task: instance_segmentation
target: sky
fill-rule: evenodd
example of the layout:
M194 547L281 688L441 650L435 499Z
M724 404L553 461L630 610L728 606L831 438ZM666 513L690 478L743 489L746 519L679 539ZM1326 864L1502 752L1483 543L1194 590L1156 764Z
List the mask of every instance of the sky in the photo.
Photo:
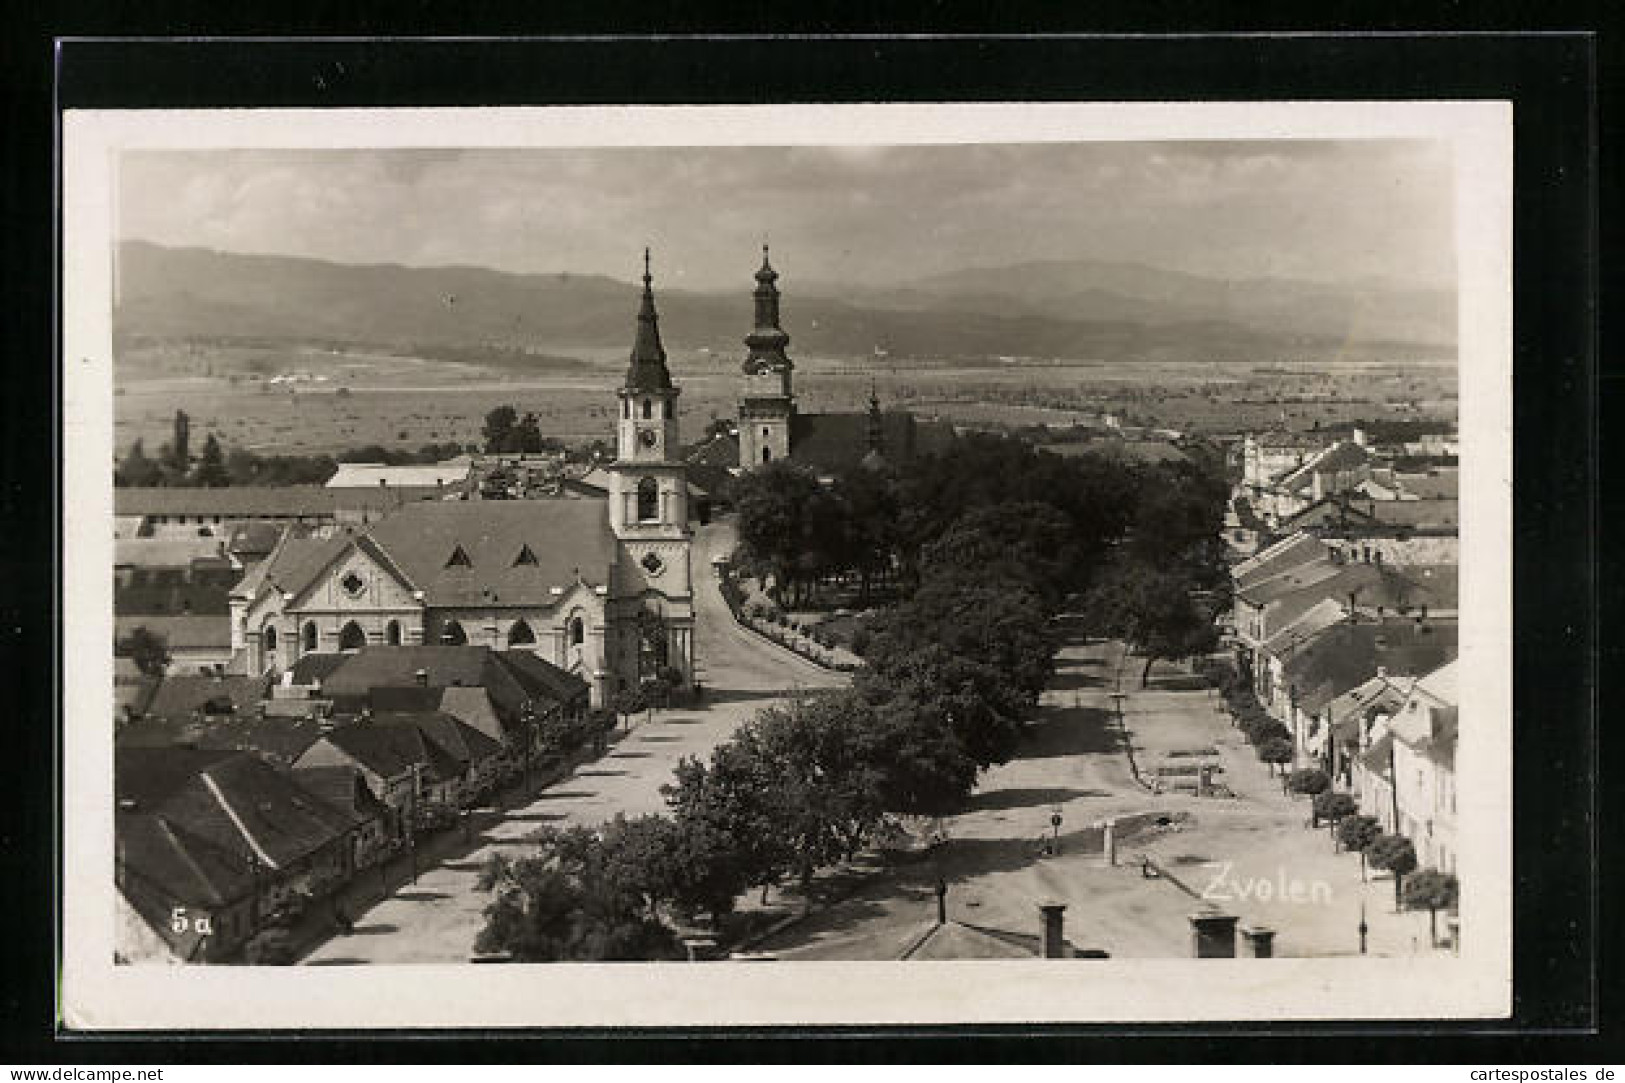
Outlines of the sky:
M641 273L642 247L652 246L657 277L667 286L707 290L748 288L765 239L787 280L899 286L933 273L1038 260L1087 259L1130 262L1222 278L1299 278L1332 283L1374 279L1405 285L1450 286L1455 276L1451 158L1447 143L1397 140L1296 140L1134 143L999 144L911 147L767 147L606 149L138 151L120 160L119 237L240 252L307 256L349 263L466 264L517 272L602 274L629 281Z

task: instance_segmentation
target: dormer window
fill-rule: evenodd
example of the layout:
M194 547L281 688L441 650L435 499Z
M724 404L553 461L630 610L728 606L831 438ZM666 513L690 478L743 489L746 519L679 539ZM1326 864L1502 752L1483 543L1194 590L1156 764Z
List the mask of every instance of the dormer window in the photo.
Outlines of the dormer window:
M471 567L471 561L464 549L459 545L457 545L446 562L445 567Z
M536 566L538 561L535 555L528 545L524 544L516 557L514 561L514 566Z

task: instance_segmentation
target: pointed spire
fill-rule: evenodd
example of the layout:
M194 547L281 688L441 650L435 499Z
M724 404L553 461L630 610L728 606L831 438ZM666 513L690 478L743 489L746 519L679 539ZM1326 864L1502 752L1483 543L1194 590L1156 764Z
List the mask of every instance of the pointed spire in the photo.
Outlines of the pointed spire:
M869 451L871 455L884 456L884 422L875 382L872 376L871 381L871 395L869 401L869 412L867 422L867 432Z
M666 365L667 356L660 339L657 313L653 294L650 250L646 247L644 253L643 291L637 321L636 334L626 378L626 388L636 390L670 390L672 383Z
M758 284L753 292L754 308L754 328L744 341L750 351L742 368L748 373L755 373L766 369L787 370L793 367L785 352L790 337L781 329L779 308L780 294L776 284L778 276L770 264L768 244L762 245L763 259L761 267L754 276Z

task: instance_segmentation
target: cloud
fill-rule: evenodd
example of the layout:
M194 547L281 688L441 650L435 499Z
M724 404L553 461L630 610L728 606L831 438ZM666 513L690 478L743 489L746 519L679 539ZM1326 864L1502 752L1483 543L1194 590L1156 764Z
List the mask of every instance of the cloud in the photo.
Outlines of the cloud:
M631 279L644 243L657 247L657 265L673 284L748 289L758 244L771 237L789 288L795 278L893 283L955 267L1062 258L1117 259L1240 278L1285 272L1331 280L1369 276L1447 281L1454 275L1449 147L1412 141L1277 140L1265 142L1117 143L884 147L144 152L127 154L121 176L121 232L126 237L358 262L465 263L518 271L596 273Z

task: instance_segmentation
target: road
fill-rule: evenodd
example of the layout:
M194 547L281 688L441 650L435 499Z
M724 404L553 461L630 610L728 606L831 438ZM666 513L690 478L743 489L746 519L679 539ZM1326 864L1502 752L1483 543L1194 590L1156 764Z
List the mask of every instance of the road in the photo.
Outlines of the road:
M1397 956L1428 951L1426 913L1394 914L1390 881L1362 882L1356 856L1334 853L1327 831L1306 829L1307 800L1288 797L1227 719L1215 696L1174 666L1157 665L1149 688L1139 688L1139 665L1124 665L1121 644L1077 641L1065 645L1019 757L984 774L965 811L944 823L950 840L931 858L887 868L849 898L756 946L785 960L893 960L935 920L937 877L946 881L948 919L1029 937L1037 934L1039 903L1065 902L1065 933L1074 946L1125 958L1188 958L1190 946L1189 914L1208 904L1276 930L1275 953L1284 956L1350 955L1358 951L1357 926L1364 908L1371 954ZM1134 764L1145 770L1172 750L1215 749L1233 798L1153 793L1135 779ZM1117 819L1118 866L1104 864L1102 822ZM1145 879L1136 858L1144 853L1178 879ZM1059 855L1043 855L1043 838L1059 834ZM1123 725L1119 727L1115 698L1121 670Z
M489 898L474 888L480 866L494 853L524 853L526 835L542 826L596 826L621 813L634 815L665 810L659 787L671 779L672 769L684 756L703 757L757 711L795 688L839 687L847 678L820 668L738 626L723 602L710 558L731 551L733 539L730 523L712 523L697 530L693 557L697 663L708 693L703 708L662 711L620 736L606 757L580 768L521 807L516 807L463 846L449 838L455 855L355 918L353 933L336 936L306 956L306 965L381 963L447 963L467 961Z

